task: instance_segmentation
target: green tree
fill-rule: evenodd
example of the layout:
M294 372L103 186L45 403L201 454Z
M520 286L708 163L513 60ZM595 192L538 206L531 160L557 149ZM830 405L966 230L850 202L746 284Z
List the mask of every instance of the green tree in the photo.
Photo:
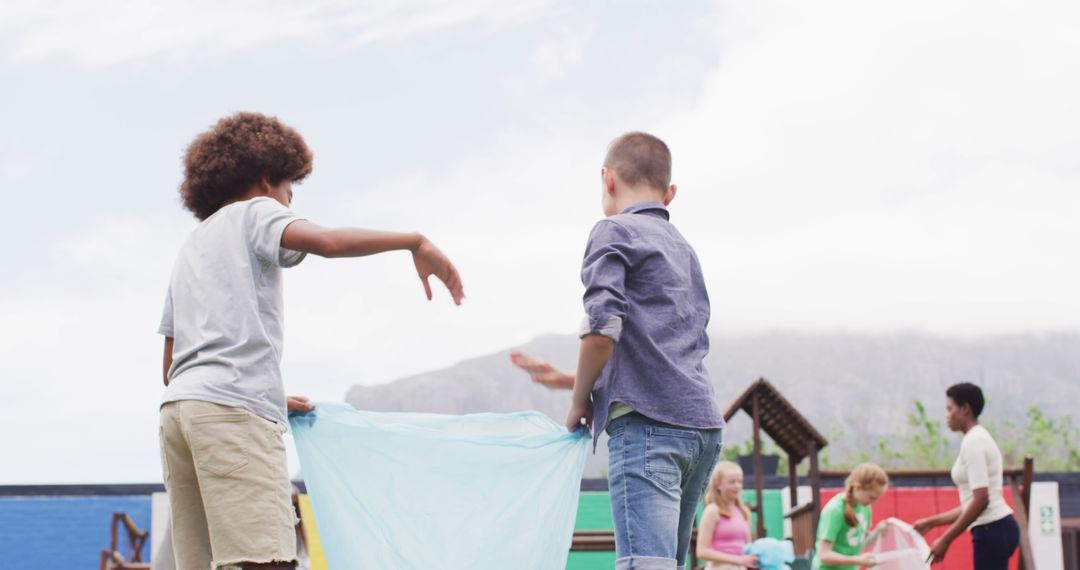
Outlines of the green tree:
M1010 458L1016 463L1024 456L1030 455L1035 458L1037 468L1041 471L1080 471L1080 428L1074 425L1072 417L1055 418L1047 415L1038 407L1031 406L1026 415L1028 422L1021 435L1020 441L1008 441L1005 446L1015 455L1018 451L1020 457L1014 456Z
M725 443L722 452L722 459L730 461L735 461L742 456L751 456L753 453L753 441L751 437L739 443L731 444ZM782 474L787 474L789 457L769 438L763 435L762 440L762 455L779 455L780 458L778 464L777 473ZM800 466L801 469L805 471L808 467Z
M940 420L929 418L925 407L920 400L914 401L915 411L908 413L907 418L908 429L905 446L903 451L889 458L901 462L904 466L930 468L941 468L950 466L953 458L949 448L949 443Z
M823 464L830 468L849 469L860 463L873 462L888 468L948 468L955 459L956 451L942 421L930 418L922 401L915 400L913 411L908 413L905 428L901 433L876 439L867 438L855 430L845 430L841 427L834 428L830 435L830 444L823 456ZM1026 423L1022 426L1015 420L1008 418L995 422L984 422L1001 448L1005 466L1019 466L1027 455L1034 456L1038 471L1080 471L1080 429L1070 416L1052 417L1033 405L1025 415ZM849 419L848 424L856 424Z

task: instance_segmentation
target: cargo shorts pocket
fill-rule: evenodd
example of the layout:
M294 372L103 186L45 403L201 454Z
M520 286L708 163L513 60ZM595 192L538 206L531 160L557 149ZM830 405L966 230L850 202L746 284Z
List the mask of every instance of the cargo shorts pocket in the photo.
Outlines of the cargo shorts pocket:
M191 417L190 439L194 462L199 470L218 477L226 477L248 464L248 449L251 437L250 430L251 415L244 411L237 411L199 415Z

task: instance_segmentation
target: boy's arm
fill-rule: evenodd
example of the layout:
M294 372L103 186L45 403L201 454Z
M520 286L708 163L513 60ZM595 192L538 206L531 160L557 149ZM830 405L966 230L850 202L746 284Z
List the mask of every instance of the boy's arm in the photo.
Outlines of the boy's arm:
M611 338L598 334L587 334L581 341L577 370L574 382L571 407L567 415L566 426L569 431L575 431L581 424L581 419L585 420L586 425L591 426L593 417L593 412L590 397L593 386L603 368L611 357L615 344Z
M427 277L434 275L446 285L456 304L460 305L464 295L461 279L456 269L446 256L429 240L421 234L377 231L358 228L325 228L305 220L298 220L289 224L282 234L281 245L287 249L309 253L329 258L336 257L359 257L396 250L407 250L411 252L417 272L423 284L428 300L433 297Z
M281 245L289 249L315 254L324 257L358 257L395 250L405 250L416 251L425 240L420 233L411 233L387 232L357 228L326 228L305 220L296 220L288 225L282 234Z
M163 369L163 381L165 386L169 385L168 371L171 367L173 358L173 352L174 338L166 336L164 342Z
M573 432L584 418L586 425L592 425L593 412L590 396L593 386L612 354L616 343L619 339L628 307L625 288L626 277L633 253L631 238L625 229L607 221L601 221L594 227L589 239L582 267L582 282L586 289L583 300L587 316L581 331L581 345L570 410L567 416L566 427Z

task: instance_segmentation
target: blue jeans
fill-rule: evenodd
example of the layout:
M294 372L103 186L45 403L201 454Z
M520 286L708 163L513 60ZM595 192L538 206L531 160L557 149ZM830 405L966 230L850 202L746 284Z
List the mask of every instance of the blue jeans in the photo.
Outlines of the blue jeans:
M635 412L612 420L606 430L609 436L609 486L615 531L617 570L680 570L685 567L689 543L699 502L721 450L722 440L721 429L704 429L686 428L655 421Z

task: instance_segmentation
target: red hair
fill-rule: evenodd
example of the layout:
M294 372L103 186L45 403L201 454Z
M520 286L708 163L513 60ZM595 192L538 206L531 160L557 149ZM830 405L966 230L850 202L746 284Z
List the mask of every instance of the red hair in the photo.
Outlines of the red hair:
M856 467L848 477L845 484L845 504L844 517L847 524L852 527L856 527L858 522L854 508L855 503L854 492L856 487L864 490L881 488L888 485L889 480L887 474L880 466L870 463L864 463Z

